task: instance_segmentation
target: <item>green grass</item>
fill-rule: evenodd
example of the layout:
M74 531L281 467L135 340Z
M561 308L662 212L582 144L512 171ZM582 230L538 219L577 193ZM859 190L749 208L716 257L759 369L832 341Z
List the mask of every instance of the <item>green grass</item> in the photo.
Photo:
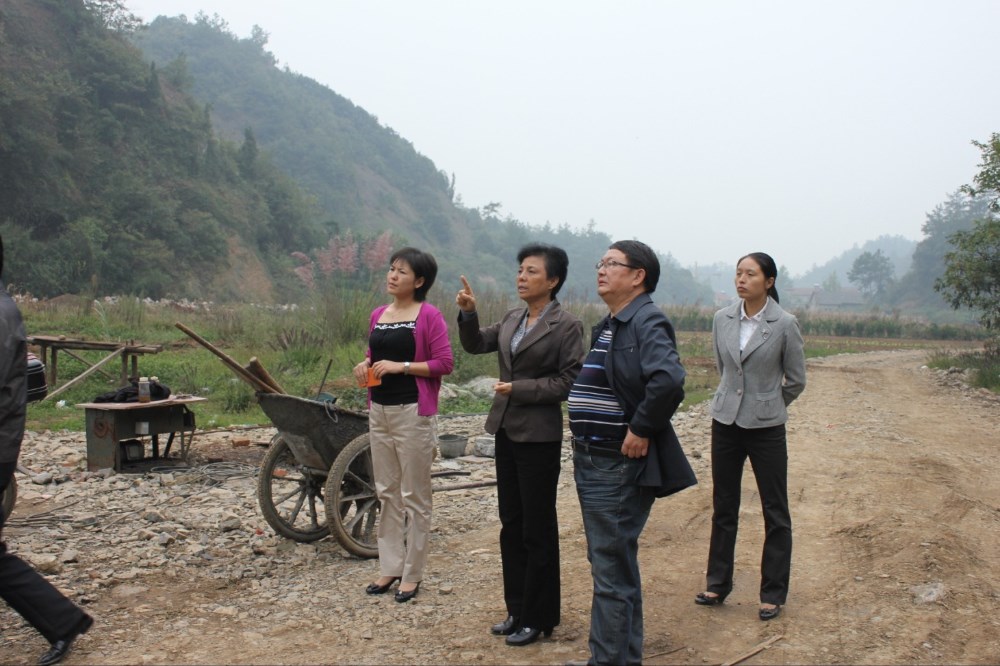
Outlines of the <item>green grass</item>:
M939 350L932 353L928 362L929 366L936 369L949 369L955 367L962 369L972 369L970 385L982 388L986 388L995 393L1000 393L1000 343L994 342L982 350Z
M379 294L339 292L330 292L296 308L267 308L251 306L215 306L205 309L147 303L131 297L95 302L70 297L58 302L20 304L29 334L56 335L91 340L163 345L163 352L139 357L139 375L156 376L176 394L194 394L208 399L194 408L200 428L269 423L255 401L253 391L216 357L173 325L179 320L243 365L256 356L289 394L312 398L321 390L338 397L338 404L353 409L365 408L365 393L354 385L350 369L363 357L369 312L381 300ZM54 398L29 406L28 428L34 430L84 430L84 410L73 407L118 387L119 363L113 362L105 367L112 380L98 372ZM699 330L678 332L679 350L687 371L685 409L710 397L718 382L710 335L698 311L687 309L673 313ZM897 348L940 348L944 343L925 340L820 336L807 335L805 352L809 357ZM497 366L495 354L469 355L460 350L451 303L438 303L449 323L456 365L447 382L458 385L480 376L496 376ZM521 301L500 295L480 297L482 321L497 321L509 308L519 306ZM479 413L489 410L491 399L464 396L442 401L442 413ZM568 303L564 306L582 318L586 333L607 312L601 305ZM86 366L65 354L59 354L59 385L83 372ZM981 366L986 385L996 386L996 364ZM92 364L101 359L103 353L75 352ZM323 383L328 362L331 370Z

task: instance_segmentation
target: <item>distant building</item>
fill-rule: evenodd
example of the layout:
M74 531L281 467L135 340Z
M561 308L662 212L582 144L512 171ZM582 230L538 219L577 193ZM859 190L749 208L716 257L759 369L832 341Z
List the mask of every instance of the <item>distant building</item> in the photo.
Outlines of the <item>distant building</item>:
M860 312L867 309L868 304L864 297L859 290L850 288L833 291L817 290L810 301L808 309L821 312Z
M804 310L812 312L864 312L868 310L869 304L859 290L851 288L832 290L824 290L819 284L812 287L796 288L790 288L779 291L780 301L781 306L787 310ZM725 292L717 291L714 295L714 304L716 308L724 307L736 301L737 297Z
M786 309L807 309L815 291L820 288L817 286L805 288L792 288L779 290L781 305Z

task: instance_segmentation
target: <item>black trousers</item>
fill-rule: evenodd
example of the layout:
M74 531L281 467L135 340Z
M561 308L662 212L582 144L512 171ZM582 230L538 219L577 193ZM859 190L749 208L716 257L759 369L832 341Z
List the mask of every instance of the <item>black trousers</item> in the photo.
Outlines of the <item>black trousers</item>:
M735 425L725 425L713 420L711 450L713 489L713 514L707 578L707 591L726 596L733 587L734 559L741 499L741 481L746 458L750 459L762 505L765 527L765 537L761 562L760 603L784 604L788 593L792 548L792 534L787 489L787 446L785 424L761 429L745 429Z
M5 544L0 539L0 597L36 629L51 643L64 638L78 629L88 616L75 604L61 593L23 560L8 552ZM5 490L17 464L13 463L0 463L0 495ZM0 508L0 533L6 519Z
M495 435L495 445L499 515L501 523L500 544L503 571L504 595L508 613L520 618L524 626L546 629L558 625L560 620L560 577L558 525L556 507L557 484L561 466L561 442L512 442L502 428Z

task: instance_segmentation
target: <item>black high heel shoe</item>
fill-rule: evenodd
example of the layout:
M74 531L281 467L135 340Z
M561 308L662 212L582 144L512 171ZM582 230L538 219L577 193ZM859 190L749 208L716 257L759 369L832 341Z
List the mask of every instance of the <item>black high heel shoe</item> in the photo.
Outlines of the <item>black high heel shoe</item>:
M515 646L525 646L537 641L540 636L544 634L546 638L550 637L553 631L552 627L544 629L526 627L522 627L509 635L505 638L506 645Z
M409 591L404 591L397 589L397 590L394 596L395 601L401 603L407 602L417 596L419 591L420 583L418 582L413 590Z
M389 590L393 584L401 580L401 577L393 577L389 582L384 585L379 585L375 582L371 583L365 588L365 592L370 595L378 595L383 594Z
M763 621L767 621L776 618L780 615L781 609L781 604L777 604L772 608L765 608L763 607L759 608L759 618Z
M515 632L520 623L520 618L511 615L507 615L509 616L502 622L491 626L491 634L501 636L499 635L507 636Z
M710 596L705 592L701 592L696 595L695 602L696 604L708 606L721 605L725 600L729 593L723 594L717 594L714 596Z

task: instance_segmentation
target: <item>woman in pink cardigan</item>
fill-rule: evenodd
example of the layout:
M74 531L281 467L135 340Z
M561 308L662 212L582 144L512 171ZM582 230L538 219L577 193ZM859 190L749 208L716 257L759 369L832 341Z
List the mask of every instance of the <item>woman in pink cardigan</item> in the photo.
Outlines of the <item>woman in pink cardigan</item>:
M434 256L413 248L403 248L394 253L390 260L386 288L393 301L372 311L370 323L369 348L365 359L352 370L358 383L369 387L369 427L376 491L382 506L378 529L378 545L381 577L366 587L367 594L384 594L399 580L394 599L405 603L417 595L427 557L432 505L431 470L436 441L435 419L442 376L453 371L453 359L446 322L440 311L424 300L438 273Z

